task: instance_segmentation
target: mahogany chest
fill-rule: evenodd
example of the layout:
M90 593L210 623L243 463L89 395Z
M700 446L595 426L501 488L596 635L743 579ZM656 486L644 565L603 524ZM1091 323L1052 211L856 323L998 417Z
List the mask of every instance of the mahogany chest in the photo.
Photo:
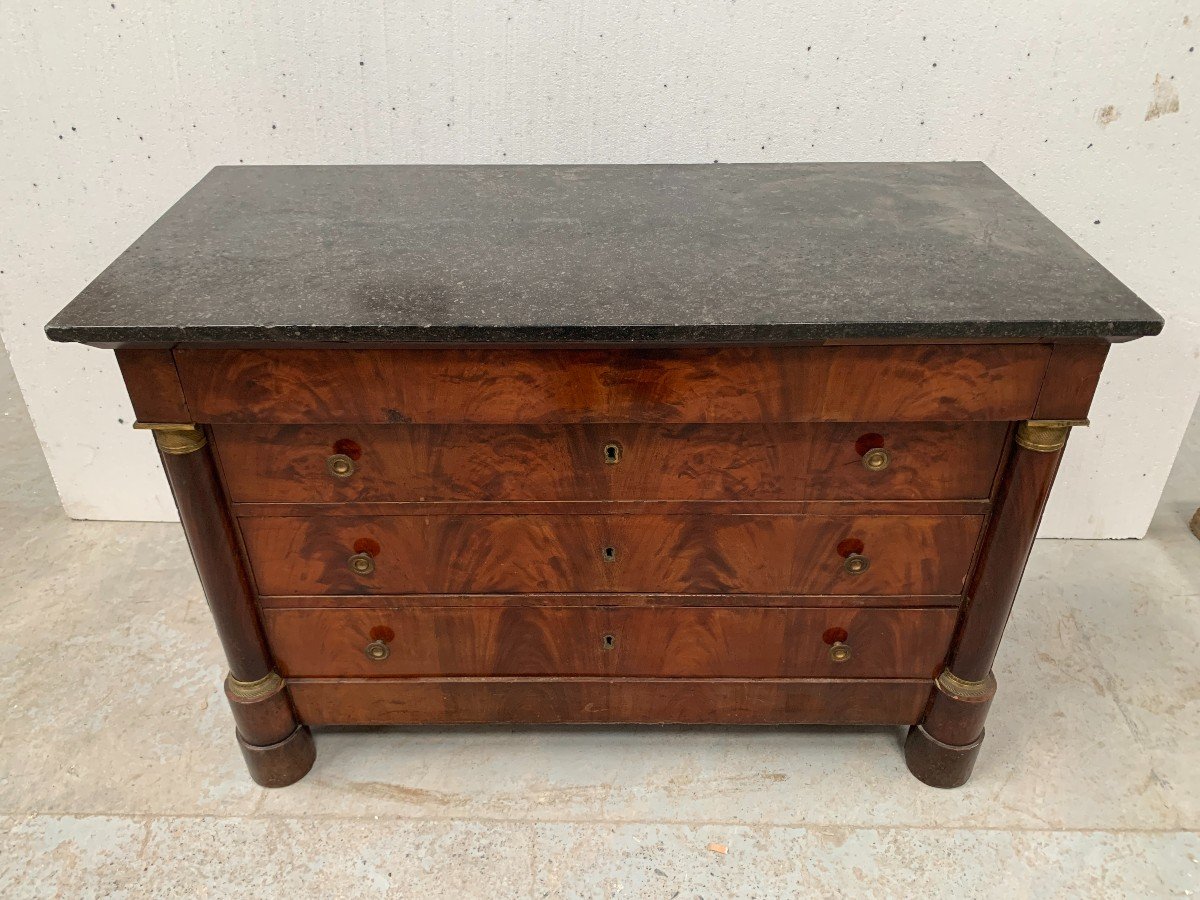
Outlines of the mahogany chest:
M990 670L1069 430L1085 421L1110 343L1159 332L1158 316L981 164L453 167L228 167L216 168L46 327L50 338L115 349L139 424L154 433L230 667L225 688L251 775L268 787L294 783L315 761L311 726L409 723L889 723L908 726L907 764L927 784L956 787L969 777L996 684Z

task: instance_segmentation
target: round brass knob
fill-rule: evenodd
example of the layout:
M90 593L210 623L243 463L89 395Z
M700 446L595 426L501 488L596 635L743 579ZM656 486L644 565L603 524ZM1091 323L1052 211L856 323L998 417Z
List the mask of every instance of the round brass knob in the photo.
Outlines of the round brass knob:
M850 553L844 560L843 567L846 573L853 575L857 575L867 571L870 566L870 562L867 557L859 553Z
M366 645L364 652L369 659L376 661L381 661L387 659L390 655L390 648L383 640L376 640Z
M832 644L829 649L829 656L831 661L835 663L839 663L847 661L852 657L851 649L848 644L839 641Z
M890 463L890 454L883 447L878 447L867 451L862 457L862 463L864 467L870 471L881 471L887 468Z
M345 478L351 476L354 472L356 467L352 458L348 455L339 453L329 456L326 461L326 468L330 475L340 478Z
M367 553L363 552L354 554L348 558L348 564L350 568L355 574L362 575L368 575L373 573L375 569L375 565L373 557Z

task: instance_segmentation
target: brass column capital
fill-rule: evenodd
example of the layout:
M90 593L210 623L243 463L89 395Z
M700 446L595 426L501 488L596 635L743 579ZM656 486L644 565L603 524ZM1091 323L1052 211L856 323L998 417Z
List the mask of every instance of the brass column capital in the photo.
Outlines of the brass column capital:
M133 428L140 430L149 430L153 432L157 446L163 453L171 455L185 455L198 450L206 445L206 438L204 433L196 424L178 423L149 423L135 422Z
M1087 419L1076 419L1072 420L1029 420L1019 423L1015 439L1018 446L1032 451L1049 453L1058 451L1064 447L1071 428L1075 426L1086 427L1089 423Z

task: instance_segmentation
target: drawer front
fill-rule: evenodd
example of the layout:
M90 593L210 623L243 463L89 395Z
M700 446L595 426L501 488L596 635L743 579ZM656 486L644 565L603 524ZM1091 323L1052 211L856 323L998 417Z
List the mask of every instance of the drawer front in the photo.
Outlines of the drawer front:
M873 594L953 595L961 592L983 520L983 516L663 515L539 515L246 517L239 522L259 592L271 595L405 593L551 593L555 592Z
M230 498L236 502L280 502L713 500L980 499L988 497L1008 427L1005 422L904 424L888 423L831 424L471 426L404 425L290 426L215 425L213 433Z
M287 686L300 720L310 725L458 724L480 723L595 724L626 723L655 724L914 724L922 718L934 682L929 679L731 679L537 678L412 678L290 679Z
M943 663L958 612L954 608L896 609L784 608L667 608L651 609L511 607L437 608L412 609L271 609L264 612L264 627L281 673L286 677L483 676L570 676L742 678L803 677L932 677Z
M437 424L538 424L598 422L692 423L1013 420L1031 416L1051 347L1033 344L987 344L649 350L478 349L256 350L180 349L173 351L187 403L196 421L207 423L287 424L388 423Z

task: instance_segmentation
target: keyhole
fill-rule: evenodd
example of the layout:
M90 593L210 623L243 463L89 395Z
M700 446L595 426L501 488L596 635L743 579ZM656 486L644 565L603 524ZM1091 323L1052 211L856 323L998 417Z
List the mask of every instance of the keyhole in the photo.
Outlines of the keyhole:
M602 553L603 559L607 562L611 562L615 561L616 555L616 551L614 547L609 546L604 548Z
M606 651L614 649L615 645L615 637L611 634L605 634L602 639L602 649Z
M607 443L604 448L604 460L606 464L614 465L620 462L621 456L621 448L619 444L613 443Z

